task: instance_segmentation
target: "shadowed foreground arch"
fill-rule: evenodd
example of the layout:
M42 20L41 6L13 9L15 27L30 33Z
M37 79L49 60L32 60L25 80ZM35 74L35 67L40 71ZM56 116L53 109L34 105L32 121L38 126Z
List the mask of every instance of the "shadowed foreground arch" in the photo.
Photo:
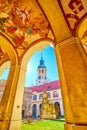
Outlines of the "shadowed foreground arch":
M11 64L10 67L11 65L8 77L5 88L4 92L0 105L0 128L3 130L8 129L11 122L10 120L11 120L12 115L12 111L14 103L14 99L15 95L16 87L17 82L14 81L17 81L18 73L18 62L16 54L14 49L11 44L11 43L4 35L0 34L0 44L2 51L4 51L5 54L6 52L8 56ZM3 65L2 63L2 67L1 68L4 66L5 63L6 66L5 62ZM14 94L13 92L14 90ZM6 123L5 121L6 119ZM2 43L4 44L1 44Z

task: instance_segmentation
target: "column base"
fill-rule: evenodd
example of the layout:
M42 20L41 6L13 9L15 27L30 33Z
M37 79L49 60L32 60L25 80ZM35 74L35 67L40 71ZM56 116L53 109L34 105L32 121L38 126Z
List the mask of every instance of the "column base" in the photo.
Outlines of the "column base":
M87 125L80 125L70 124L66 123L65 125L64 123L64 130L87 130Z
M21 130L22 121L20 120L16 121L0 121L0 130Z
M19 121L11 121L10 124L9 130L21 130L22 120L17 120Z

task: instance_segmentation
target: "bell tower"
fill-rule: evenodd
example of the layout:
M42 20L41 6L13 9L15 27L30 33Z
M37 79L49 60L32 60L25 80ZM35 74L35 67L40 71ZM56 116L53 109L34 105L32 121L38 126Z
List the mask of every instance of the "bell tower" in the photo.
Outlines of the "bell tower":
M41 57L39 65L37 69L38 76L36 82L36 84L43 84L47 82L48 82L48 80L46 74L47 68L44 64L44 62L42 54L41 53Z

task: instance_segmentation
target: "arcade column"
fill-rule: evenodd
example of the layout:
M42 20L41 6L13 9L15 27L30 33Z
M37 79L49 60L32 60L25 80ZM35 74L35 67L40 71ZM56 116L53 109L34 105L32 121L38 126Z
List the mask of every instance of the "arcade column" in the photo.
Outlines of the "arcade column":
M22 104L23 96L24 86L24 82L26 70L23 66L22 68L21 65L12 65L10 69L10 70L7 82L5 88L4 92L0 106L0 129L3 130L20 130L22 121L21 118L22 120Z
M63 101L64 110L65 118L65 122L64 129L67 130L86 130L87 128L87 59L86 54L80 42L79 38L75 37L69 37L71 38L67 39L66 40L56 44L55 49L56 59L58 67L60 79L61 84L61 88Z

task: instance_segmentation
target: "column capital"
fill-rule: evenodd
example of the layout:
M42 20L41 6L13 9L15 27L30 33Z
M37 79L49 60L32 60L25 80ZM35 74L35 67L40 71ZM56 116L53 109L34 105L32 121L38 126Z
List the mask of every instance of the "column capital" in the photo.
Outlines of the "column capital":
M25 71L27 70L27 67L20 64L13 64L15 65L11 65L11 70L14 70L16 68L14 67L19 68Z
M67 46L73 43L79 43L80 39L77 37L69 37L69 38L62 41L58 43L56 43L55 47L64 48L62 47Z

